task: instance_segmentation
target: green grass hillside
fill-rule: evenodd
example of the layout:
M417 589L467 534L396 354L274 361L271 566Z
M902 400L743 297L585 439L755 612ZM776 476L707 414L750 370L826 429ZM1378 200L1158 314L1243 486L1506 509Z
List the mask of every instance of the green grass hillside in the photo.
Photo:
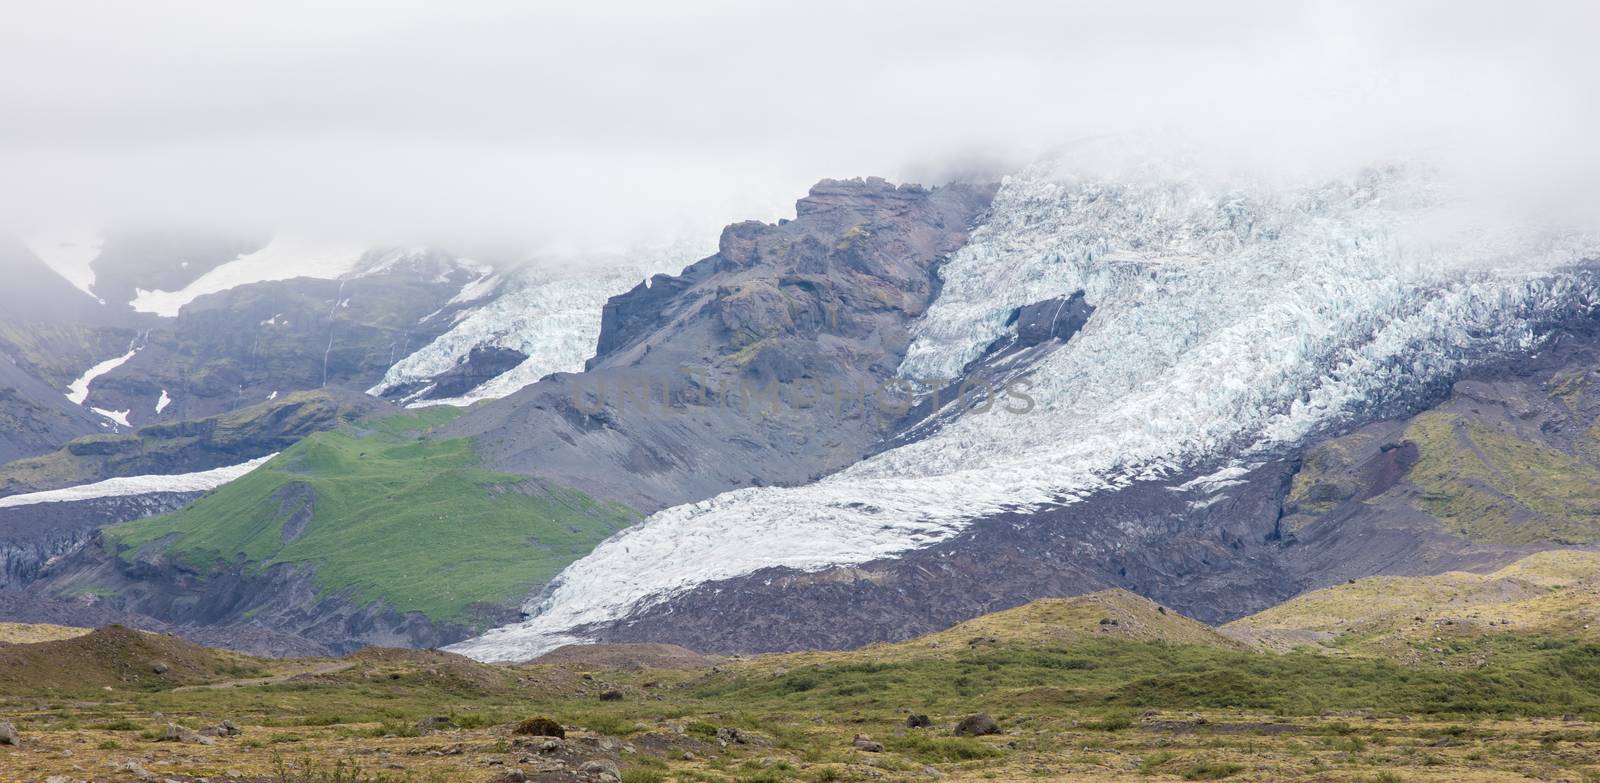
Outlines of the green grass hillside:
M1600 641L1600 553L1585 551L1550 551L1534 554L1489 574L1455 572L1423 577L1377 576L1314 591L1223 627L1224 632L1271 649L1303 648L1321 652L1451 666L1481 666L1498 657L1513 658L1529 637L1564 639L1589 645Z
M441 413L381 420L363 431L348 429L313 434L260 468L178 512L107 528L103 538L112 553L127 560L166 556L202 570L213 564L243 561L257 568L285 562L312 566L317 586L327 593L351 592L358 605L379 600L402 612L417 611L436 621L465 621L472 603L511 604L630 521L636 516L624 506L596 502L580 492L482 469L468 439L427 440L408 431L436 423Z
M1514 431L1508 426L1493 426L1458 414L1428 413L1415 418L1405 436L1417 444L1422 457L1409 478L1423 490L1421 506L1453 531L1471 540L1507 544L1528 544L1551 540L1560 543L1586 543L1600 538L1600 467L1578 454L1569 454Z
M214 654L165 637L106 631L66 641L0 649L0 712L16 723L24 744L0 749L0 767L33 781L138 761L181 779L502 783L507 780L620 780L626 783L834 783L846 781L1115 781L1180 780L1480 783L1600 779L1594 720L1600 717L1600 646L1561 636L1515 631L1500 638L1496 655L1465 668L1413 665L1378 657L1252 651L1231 645L1194 622L1124 593L1109 591L1091 596L1038 602L919 639L853 652L822 652L692 661L689 667L607 666L628 653L627 645L570 649L560 664L485 665L437 651L366 650L341 659L266 660ZM1523 577L1559 584L1588 564L1533 562ZM953 736L958 721L977 712L994 717L1003 733L979 737ZM241 730L210 743L164 739L225 720ZM519 734L517 723L538 716L562 725L565 739ZM617 767L613 774L571 775L598 760ZM925 716L921 729L907 725L909 715Z
M1409 419L1377 422L1308 448L1287 499L1284 527L1297 532L1334 510L1371 518L1381 525L1417 525L1421 533L1430 518L1438 531L1474 544L1536 547L1600 543L1600 402L1600 386L1594 383L1596 372L1586 359L1577 359L1561 370L1495 381L1461 380L1446 401Z
M738 675L702 692L707 699L732 701L744 709L836 710L851 714L919 705L931 711L954 712L978 693L989 707L1010 716L1066 707L1095 714L1125 715L1144 709L1241 709L1295 717L1351 709L1376 709L1394 714L1531 716L1573 713L1600 716L1600 650L1592 635L1550 606L1546 623L1508 607L1505 613L1519 618L1520 628L1489 627L1430 658L1411 655L1411 642L1434 640L1408 638L1395 645L1365 644L1335 656L1313 648L1247 644L1126 591L1112 590L1066 599L1044 599L911 640L848 651L767 655L729 666ZM1367 603L1376 614L1370 627L1410 626L1412 607L1405 594L1434 609L1432 619L1500 616L1481 609L1496 594L1551 594L1555 584L1573 589L1558 605L1579 610L1594 606L1593 593L1576 585L1574 574L1600 574L1600 557L1591 553L1546 553L1495 575L1456 574L1451 583L1472 581L1477 598L1448 613L1439 610L1437 597L1450 590L1432 578L1367 580L1311 594L1227 627L1241 639L1238 627L1300 631L1350 628L1363 621L1329 619L1331 595L1351 594L1350 600L1333 602L1351 615Z

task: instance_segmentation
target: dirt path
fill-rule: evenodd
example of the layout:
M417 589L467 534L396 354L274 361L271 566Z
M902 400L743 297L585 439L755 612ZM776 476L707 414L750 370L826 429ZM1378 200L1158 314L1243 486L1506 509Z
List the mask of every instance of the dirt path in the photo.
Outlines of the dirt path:
M185 686L174 689L174 691L188 691L208 689L219 689L280 683L304 675L322 675L336 673L351 668L355 663L347 661L333 661L305 670L266 677L231 680L201 685Z

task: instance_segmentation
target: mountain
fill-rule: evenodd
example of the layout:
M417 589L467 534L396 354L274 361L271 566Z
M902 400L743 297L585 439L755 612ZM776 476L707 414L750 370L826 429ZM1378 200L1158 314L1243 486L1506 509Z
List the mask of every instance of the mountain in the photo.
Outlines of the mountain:
M317 246L277 239L267 242L175 232L9 241L0 247L9 282L0 307L0 394L13 401L0 416L0 459L40 455L84 434L123 431L147 423L210 416L298 390L337 386L364 389L407 353L445 329L416 323L425 315L452 314L455 306L446 306L468 282L488 274L485 267L430 250L338 250L339 256Z
M859 460L888 435L894 420L880 414L876 391L890 382L906 348L910 326L937 293L936 268L959 247L993 193L986 187L955 185L933 189L869 180L823 181L796 203L796 219L773 224L742 222L723 230L717 254L696 262L675 276L659 275L606 302L593 357L582 374L562 373L474 411L449 425L445 435L471 437L490 466L546 477L647 512L702 499L740 486L802 484Z
M683 391L696 376L734 392L746 385L773 392L795 379L869 392L892 377L909 323L934 294L933 268L963 241L967 228L988 201L989 189L969 186L929 189L863 180L821 184L799 203L797 219L779 225L739 224L724 233L720 253L692 265L677 277L660 276L615 298L598 317L599 344L608 348L582 376L557 374L502 399L465 410L431 407L412 417L373 418L309 437L284 451L260 469L177 512L106 528L97 541L46 569L31 590L60 598L93 594L104 605L183 625L268 625L341 650L360 643L443 644L513 618L521 599L643 512L755 481L800 481L860 458L888 423L863 427L863 413L814 406L801 421L750 404L742 415L681 403L640 408L599 399L592 415L579 412L576 377L634 391L667 383ZM670 292L671 310L647 325L634 322ZM817 441L776 450L797 427L815 434ZM517 288L500 297L526 302Z
M1580 368L1595 345L1593 249L1580 240L1553 243L1542 228L1506 229L1493 239L1425 232L1458 209L1426 171L1378 168L1328 182L1286 188L1253 182L1224 186L1163 164L1091 176L1069 163L1049 162L1006 180L964 244L937 267L936 293L925 311L903 323L905 348L892 353L895 377L915 388L946 390L945 402L920 405L867 439L871 447L792 486L747 488L661 510L579 561L524 607L531 619L454 648L485 658L519 658L578 637L606 642L657 641L731 653L897 640L1030 599L1117 587L1147 595L1210 623L1234 619L1334 580L1405 569L1415 573L1504 564L1523 550L1505 541L1466 537L1424 518L1362 513L1353 505L1290 521L1289 495L1309 448L1375 423L1412 417L1445 401L1456 381L1539 385L1542 372ZM698 308L669 288L651 293L652 308L617 322L621 339L602 337L591 375L615 363L649 362L647 351L611 355L607 348ZM1589 539L1546 532L1526 543L1545 547ZM662 463L642 460L633 472L655 479ZM1394 470L1374 476L1373 493L1388 491ZM813 438L810 422L776 451ZM514 396L497 406L551 409Z
M90 406L118 412L132 425L213 415L299 390L333 387L361 390L373 385L393 363L446 329L452 301L461 289L486 273L448 256L424 251L398 250L360 255L352 270L334 279L297 278L254 282L203 295L144 330L130 357L96 377L85 398Z
M1593 544L1596 393L1588 379L1600 361L1592 246L1540 226L1497 226L1486 235L1436 231L1459 207L1429 171L1382 167L1308 185L1216 180L1161 161L1112 172L1054 159L992 184L895 185L879 179L823 180L797 202L793 219L726 227L713 255L626 287L642 271L676 266L677 249L575 271L488 269L433 251L350 252L320 278L264 279L209 291L260 261L226 261L172 291L135 297L152 322L115 364L76 384L93 407L156 424L6 467L15 492L70 490L85 507L23 505L21 529L50 533L11 562L39 617L59 600L198 633L235 633L284 650L269 630L329 651L369 644L443 645L485 660L525 660L574 641L675 644L712 654L843 648L897 642L1040 599L1122 590L1218 625L1351 578L1496 569L1537 551ZM255 446L207 455L206 433L246 402L271 403L278 387L337 390L338 410L306 427L264 428ZM100 482L161 488L180 478L184 491L102 495ZM378 397L417 408L402 416ZM288 252L276 241L250 255Z
M110 621L183 632L243 648L274 652L350 649L361 640L405 644L444 643L503 620L538 579L516 571L534 559L549 559L547 578L633 514L606 503L585 511L579 494L552 483L479 471L459 440L420 450L403 447L408 425L386 401L362 391L400 374L424 382L439 397L456 381L479 374L460 394L504 394L557 369L581 368L583 334L598 334L602 299L639 279L618 269L656 268L655 255L545 275L530 267L501 271L439 251L419 248L365 250L287 240L252 241L200 236L118 235L70 245L81 290L59 275L54 280L76 297L111 296L106 322L76 317L0 323L0 374L8 400L0 418L0 588L12 590L0 616L56 618L67 601ZM348 607L311 574L366 574L362 569L339 571L354 556L385 567L385 559L320 537L324 525L345 524L340 486L393 487L386 470L440 471L452 459L463 469L434 490L452 513L434 518L437 531L416 535L418 568L428 568L429 544L461 519L486 512L501 519L464 557L487 553L506 561L484 582L461 576L464 599L455 602L386 580L361 585L360 605ZM300 498L310 530L276 570L210 573L216 601L237 601L240 590L260 590L256 604L192 607L178 600L210 566L121 552L98 536L102 528L183 509L283 451L289 461L310 453L318 468L357 473L344 483L253 480L198 508L191 520L229 504L278 526L280 500L265 501L251 490ZM475 361L496 337L511 339L531 356L494 367ZM376 522L404 527L429 510L401 494ZM319 462L350 443L386 448L386 460L353 450L346 461ZM530 508L548 520L530 528L510 518ZM499 316L513 318L504 328L472 331ZM328 619L342 611L355 616L348 627ZM266 631L271 620L302 636ZM236 527L243 548L256 530ZM142 578L156 582L148 591L130 587ZM312 549L335 546L331 562ZM530 530L542 535L506 547ZM470 342L459 356L443 348ZM571 518L572 530L551 520ZM336 595L351 585L334 581Z

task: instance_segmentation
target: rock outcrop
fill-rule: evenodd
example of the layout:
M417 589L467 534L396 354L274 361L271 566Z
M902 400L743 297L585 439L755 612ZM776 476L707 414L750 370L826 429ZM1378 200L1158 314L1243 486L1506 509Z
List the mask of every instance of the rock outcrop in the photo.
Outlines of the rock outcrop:
M904 392L885 387L905 354L911 321L922 314L938 290L937 267L965 242L968 231L993 197L993 187L954 185L933 189L869 179L821 182L796 204L796 219L775 224L744 222L724 229L718 252L673 276L660 275L607 303L596 355L583 375L560 374L465 416L446 430L444 436L471 435L494 467L549 478L646 512L743 486L803 483L857 461L891 431L904 411Z

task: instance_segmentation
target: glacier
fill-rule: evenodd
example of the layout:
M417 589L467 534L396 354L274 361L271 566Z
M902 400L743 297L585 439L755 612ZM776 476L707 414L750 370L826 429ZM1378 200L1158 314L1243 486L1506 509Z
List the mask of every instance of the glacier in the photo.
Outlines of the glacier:
M99 498L129 496L170 492L195 492L208 491L241 477L273 458L275 453L239 464L183 474L158 474L118 477L91 483L57 489L0 497L0 508L5 508L45 503L78 501Z
M1232 182L1160 165L1109 174L1085 174L1060 161L1047 161L1004 180L986 221L940 270L944 287L915 330L900 373L913 378L955 377L993 341L1006 338L1013 308L1081 291L1097 310L1082 330L1032 369L1026 427L1000 410L958 417L926 436L802 487L742 489L660 512L604 542L525 604L526 619L449 648L482 660L524 660L698 585L776 566L808 570L865 562L943 541L986 515L1066 504L1138 481L1172 479L1206 465L1238 464L1371 414L1485 357L1537 347L1540 324L1594 304L1597 291L1569 266L1600 255L1600 237L1527 224L1463 221L1449 186L1428 169L1378 168L1310 185L1282 186L1245 179ZM1200 483L1222 486L1238 469L1226 468Z
M419 399L430 390L426 386L403 401L410 407L441 405L467 406L480 400L502 398L552 373L582 371L599 338L601 309L607 300L657 273L673 272L715 251L712 243L684 240L665 246L634 251L621 258L568 259L558 264L549 262L483 278L468 284L452 303L477 300L498 289L499 295L462 315L453 327L433 341L392 365L368 394L379 396L409 384L425 383L459 365L477 347L511 348L527 356L523 362L460 396L451 398Z

